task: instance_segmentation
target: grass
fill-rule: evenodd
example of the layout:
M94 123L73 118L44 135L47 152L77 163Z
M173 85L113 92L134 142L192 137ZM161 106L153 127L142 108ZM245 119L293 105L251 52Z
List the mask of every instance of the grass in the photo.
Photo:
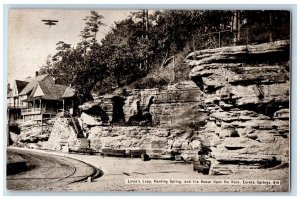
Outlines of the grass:
M128 89L141 89L156 88L160 88L160 89L164 88L169 84L174 84L182 81L189 80L189 74L191 69L189 67L184 61L186 56L190 53L190 48L186 47L184 50L179 53L174 55L175 59L172 57L167 58L165 63L163 64L165 65L157 64L156 64L146 77L140 79L127 86ZM175 68L174 66L175 63Z

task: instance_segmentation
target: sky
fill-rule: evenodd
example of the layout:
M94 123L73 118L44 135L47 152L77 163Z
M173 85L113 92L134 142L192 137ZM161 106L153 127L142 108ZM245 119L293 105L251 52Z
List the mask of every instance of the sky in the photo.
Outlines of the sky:
M50 54L55 54L56 50L56 43L59 41L63 41L72 44L74 47L80 40L79 35L81 30L83 30L86 22L82 20L87 16L90 15L90 10L56 10L34 9L12 9L9 11L8 54L8 81L12 84L15 79L23 80L29 76L34 76L35 72L46 63L47 56ZM131 10L95 10L104 17L102 21L107 25L105 27L101 27L97 35L97 39L100 41L111 28L114 24L114 21L119 21L126 18L130 14ZM56 25L50 27L42 22L43 19L52 19L60 21Z

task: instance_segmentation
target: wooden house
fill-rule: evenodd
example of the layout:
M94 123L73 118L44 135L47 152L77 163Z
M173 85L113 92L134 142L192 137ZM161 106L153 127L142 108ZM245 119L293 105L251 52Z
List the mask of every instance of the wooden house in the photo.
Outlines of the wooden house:
M59 112L63 112L67 108L73 108L74 104L74 98L75 91L71 88L63 85L55 84L55 82L48 74L40 75L36 74L36 77L28 79L24 81L15 81L12 93L14 97L14 106L21 108L21 117L23 121L32 120L36 120L40 121L46 118L51 118L55 116Z

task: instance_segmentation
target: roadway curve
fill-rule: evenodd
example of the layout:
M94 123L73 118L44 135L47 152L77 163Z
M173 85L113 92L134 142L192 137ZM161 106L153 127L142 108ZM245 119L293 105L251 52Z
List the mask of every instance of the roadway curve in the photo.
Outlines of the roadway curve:
M7 175L6 181L8 190L26 190L37 191L60 190L64 191L64 186L71 183L84 180L90 176L95 176L100 173L97 169L90 165L80 161L69 158L44 153L40 153L26 150L14 149L8 149L7 153L11 155L18 155L24 158L27 162L28 170L12 175Z

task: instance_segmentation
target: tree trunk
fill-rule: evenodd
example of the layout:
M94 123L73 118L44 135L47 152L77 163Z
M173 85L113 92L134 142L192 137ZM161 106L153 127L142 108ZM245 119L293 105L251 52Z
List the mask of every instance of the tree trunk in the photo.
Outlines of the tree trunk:
M142 17L142 22L143 32L145 29L144 30L145 26L145 10L142 10L142 14L143 12ZM145 36L145 34L143 33L144 38Z
M234 11L233 22L233 24L232 28L234 29L232 29L234 33L234 37L233 42L235 46L240 39L240 11L236 10L238 11Z
M269 15L269 42L273 42L273 28L272 17L272 13L270 10Z
M149 27L149 20L148 16L149 18L148 14L148 10L145 10L146 20L145 24L146 22L145 26L146 24L145 28L146 26L146 39L148 39L148 35L149 29L148 31Z

